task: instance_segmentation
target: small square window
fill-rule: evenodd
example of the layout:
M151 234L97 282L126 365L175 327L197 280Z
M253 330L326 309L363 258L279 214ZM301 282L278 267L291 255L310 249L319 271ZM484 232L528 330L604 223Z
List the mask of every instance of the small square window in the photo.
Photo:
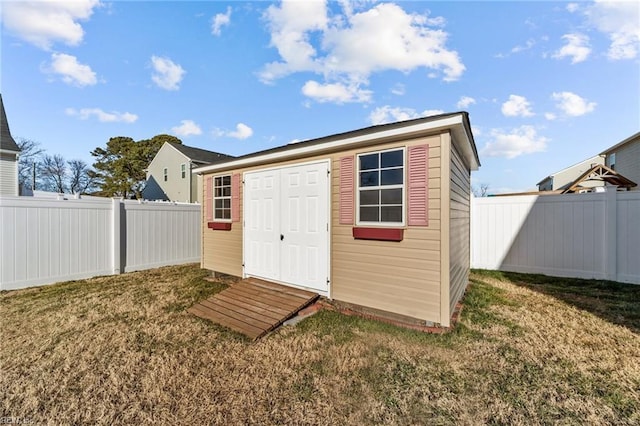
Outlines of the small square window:
M358 223L373 223L404 224L404 149L396 149L358 155Z
M214 186L213 191L214 197L213 201L214 205L214 219L219 220L231 220L231 178L230 174L225 176L219 176L214 178Z

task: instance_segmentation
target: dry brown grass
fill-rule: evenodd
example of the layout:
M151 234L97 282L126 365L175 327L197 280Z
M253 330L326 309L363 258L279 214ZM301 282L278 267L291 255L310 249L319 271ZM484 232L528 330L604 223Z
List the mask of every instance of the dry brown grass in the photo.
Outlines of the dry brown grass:
M333 312L322 312L293 327L284 327L256 343L185 312L190 304L225 287L203 280L206 273L192 264L0 294L1 319L0 377L1 417L26 417L38 424L169 424L547 424L640 424L640 338L633 328L620 325L549 295L484 274L474 274L460 326L448 335L427 335Z

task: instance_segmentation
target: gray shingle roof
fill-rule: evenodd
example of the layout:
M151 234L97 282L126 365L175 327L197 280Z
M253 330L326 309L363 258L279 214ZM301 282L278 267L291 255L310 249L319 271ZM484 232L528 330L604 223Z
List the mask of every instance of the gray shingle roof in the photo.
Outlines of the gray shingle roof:
M189 158L193 161L205 164L211 164L230 159L235 157L228 155L188 146L182 144L178 144L169 142L173 147Z
M2 95L0 93L0 149L10 151L20 152L20 149L11 135L2 99Z

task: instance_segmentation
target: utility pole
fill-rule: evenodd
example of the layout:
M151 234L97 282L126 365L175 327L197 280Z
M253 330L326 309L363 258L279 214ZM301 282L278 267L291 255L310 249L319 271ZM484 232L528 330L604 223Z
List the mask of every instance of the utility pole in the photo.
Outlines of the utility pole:
M35 191L36 187L36 163L37 162L33 161L32 170L32 191Z

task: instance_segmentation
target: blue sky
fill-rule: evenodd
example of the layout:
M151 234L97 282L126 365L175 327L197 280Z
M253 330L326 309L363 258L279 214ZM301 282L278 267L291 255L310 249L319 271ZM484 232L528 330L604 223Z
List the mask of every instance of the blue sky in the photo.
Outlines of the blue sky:
M488 184L490 193L527 190L549 174L594 155L640 130L640 4L636 2L449 2L305 1L301 2L115 1L80 0L72 2L2 1L1 90L13 136L38 141L49 153L93 163L89 152L115 136L129 136L137 140L168 132L181 138L185 144L236 156L288 143L441 112L469 111L482 166L472 177L474 185Z

